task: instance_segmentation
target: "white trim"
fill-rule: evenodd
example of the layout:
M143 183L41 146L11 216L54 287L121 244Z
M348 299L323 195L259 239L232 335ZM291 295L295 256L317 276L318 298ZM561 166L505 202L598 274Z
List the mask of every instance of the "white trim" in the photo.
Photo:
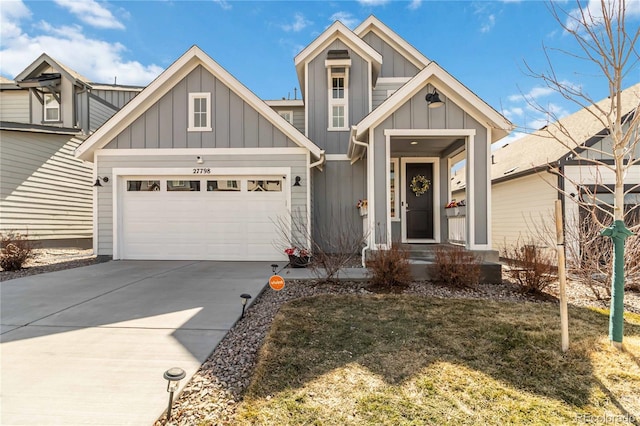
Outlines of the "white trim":
M43 105L43 122L61 122L61 105L58 101L53 93L44 93L42 107ZM47 119L47 110L53 110L57 111L57 117L54 119ZM53 108L47 108L47 98L51 98L54 102L56 106Z
M411 77L379 77L377 80L377 84L404 84L411 80L413 78Z
M125 191L125 177L132 176L194 176L194 179L205 179L209 176L273 176L278 175L283 176L283 191L285 192L286 204L290 211L291 208L291 185L284 184L291 181L291 167L222 167L210 168L212 173L205 175L194 175L189 171L193 168L186 167L180 168L112 168L113 194L113 208L112 212L113 216L113 244L112 251L114 260L121 259L121 251L119 233L122 228L122 216L120 199ZM306 155L311 155L308 151Z
M305 103L305 137L309 137L309 109L307 105ZM308 62L304 64L305 72L305 79L304 84L305 94L308 93L308 87L309 81L308 74L308 66L309 66Z
M350 158L345 154L326 154L325 157L326 161L350 161Z
M93 151L102 148L143 114L194 69L201 65L228 87L245 102L256 110L295 143L300 146L309 150L318 159L321 155L321 149L278 114L256 95L247 88L198 47L193 46L158 77L90 136L75 150L75 156L88 161Z
M272 107L286 106L287 107L295 107L304 106L304 101L301 99L289 100L291 99L283 99L281 100L265 100L264 102L268 105Z
M212 107L211 98L211 92L190 92L188 95L188 125L187 132L197 132L212 131L211 120L212 115L211 112ZM206 103L206 109L205 113L207 126L197 127L195 125L195 119L194 100L197 99L205 99Z
M378 19L375 16L371 15L357 27L353 31L358 37L362 38L368 30L372 31L388 44L401 54L415 66L419 69L422 69L431 61L405 40Z
M307 248L312 250L311 241L312 232L311 217L311 211L312 207L311 202L311 182L314 171L313 169L308 169L306 183L307 196L306 207L307 233ZM307 164L311 164L310 154L311 153L307 152Z
M277 110L278 114L282 117L285 118L285 120L292 124L293 124L293 110ZM290 120L287 119L282 115L285 114L289 114Z
M398 89L395 93L357 124L356 140L362 140L369 129L377 126L409 99L429 84L437 85L440 91L458 105L468 114L481 124L488 121L491 126L502 131L505 135L514 127L509 121L435 63L431 62L410 81ZM504 135L496 134L499 138Z
M368 95L369 99L368 106L368 113L370 113L373 109L373 84L372 77L373 79L372 70L372 66L371 62L368 62L368 72L367 76L368 88Z
M342 59L325 59L325 68L338 67L351 67L352 62L350 58L344 58Z
M466 186L465 190L466 194L467 205L466 224L467 235L466 236L466 248L472 250L475 248L475 199L474 201L475 194L475 187L474 170L475 166L474 161L474 136L470 136L465 140L466 162Z
M486 196L487 210L486 214L487 226L487 244L485 245L485 249L488 250L492 249L492 190L491 167L491 159L492 155L491 144L491 129L487 127L487 170L487 189Z
M387 234L386 245L391 248L392 242L392 221L391 214L390 191L390 164L391 160L390 155L390 136L386 135L385 138L385 175L386 173L385 182L385 190L387 193L385 204L386 206L386 220Z
M430 136L458 136L462 137L471 136L475 136L477 130L473 129L385 129L384 132L385 135L394 136L414 136L418 137L423 136L427 137Z
M370 140L370 144L367 153L367 164L366 168L367 184L367 198L369 207L367 216L368 220L367 223L369 235L369 242L368 246L372 248L376 246L375 240L376 238L376 231L375 227L376 219L375 188L375 178L374 174L375 168L375 157L374 132L371 133Z
M99 247L98 242L99 238L98 215L98 187L92 187L93 191L92 198L92 203L93 209L92 214L93 222L92 226L93 230L92 246L94 255L99 255L98 250ZM94 166L92 172L92 180L94 183L97 178L98 174L98 166L96 153L94 152L93 158L93 162Z
M232 155L301 155L309 151L304 148L294 147L283 147L279 148L176 148L120 149L105 149L95 152L96 155L101 157L112 156L170 156L193 155L221 156Z
M402 204L402 233L401 238L403 243L441 243L440 208L440 187L439 164L440 158L436 157L402 157L401 162L402 180L401 184ZM432 163L433 179L432 185L433 189L433 219L434 239L407 239L406 203L406 165L409 163L424 163L422 164Z
M332 67L327 67L327 86L328 124L327 131L342 131L349 130L349 80L350 68L345 66L344 69L344 73L334 72ZM343 82L343 88L342 86L343 98L333 98L333 78L342 78ZM334 127L334 122L333 107L343 107L343 126L338 126Z

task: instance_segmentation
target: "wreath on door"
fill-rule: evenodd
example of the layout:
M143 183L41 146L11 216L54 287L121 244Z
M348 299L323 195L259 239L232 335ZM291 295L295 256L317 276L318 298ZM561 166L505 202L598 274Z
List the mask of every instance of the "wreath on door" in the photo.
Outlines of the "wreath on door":
M429 190L431 182L424 176L420 175L416 175L411 181L410 187L414 194L418 197L425 193L425 192Z

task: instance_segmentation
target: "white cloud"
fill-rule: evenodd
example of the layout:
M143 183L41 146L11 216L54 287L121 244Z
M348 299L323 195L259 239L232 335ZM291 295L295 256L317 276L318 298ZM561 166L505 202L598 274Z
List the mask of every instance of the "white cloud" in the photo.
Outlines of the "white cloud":
M55 0L56 4L66 9L84 23L94 27L106 29L125 29L124 25L115 18L111 12L102 5L93 0L85 0L81 1L75 0Z
M408 9L412 10L416 10L421 6L422 2L422 0L411 0L410 5L409 3Z
M342 22L346 26L351 29L355 28L355 27L360 21L354 17L348 12L341 11L335 13L329 18L332 22L337 20Z
M513 119L519 117L523 116L524 112L523 108L519 107L512 107L514 108L509 108L504 110L503 113L508 119L513 121Z
M229 10L233 7L232 6L227 0L213 0L214 2L215 3L219 5L223 10Z
M603 16L602 5L601 0L589 0L586 6L582 8L586 16L587 22L601 23ZM640 1L634 0L625 2L625 15L627 19L634 19L640 17ZM574 9L568 13L568 16L565 25L570 29L575 30L578 26L575 20L582 21L581 9ZM605 0L605 4L608 9L614 12L617 11L618 0Z
M125 60L126 47L120 43L113 43L87 37L80 26L74 25L55 27L44 21L30 27L38 30L39 34L25 33L22 27L23 21L31 18L31 13L22 2L3 2L0 23L2 34L0 73L12 79L43 53L47 53L51 57L95 82L112 83L116 77L119 84L146 85L164 70L156 65L144 65L136 61Z
M310 25L312 22L305 19L304 15L301 13L296 13L294 16L293 22L280 26L283 30L288 32L292 31L294 32L298 32Z
M495 25L495 15L491 14L487 17L486 17L484 22L481 26L480 30L482 33L486 33L490 31Z
M358 3L363 6L379 6L387 4L391 0L358 0Z
M527 133L515 131L510 134L502 139L496 142L491 145L491 150L494 151L497 149L514 142L519 139L525 136L527 136Z
M527 93L523 93L509 96L508 100L512 102L517 102L529 100L536 100L543 97L553 95L551 94L558 93L551 88L547 87L538 86L533 88Z

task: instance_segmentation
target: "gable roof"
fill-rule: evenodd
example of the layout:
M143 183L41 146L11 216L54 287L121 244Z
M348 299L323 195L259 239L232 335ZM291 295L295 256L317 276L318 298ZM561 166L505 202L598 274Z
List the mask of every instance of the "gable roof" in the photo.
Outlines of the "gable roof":
M317 56L323 50L331 44L334 40L339 39L371 63L373 75L372 81L375 81L380 71L383 56L374 49L355 34L340 21L336 21L330 26L294 58L294 62L303 96L305 87L304 80L305 64Z
M48 65L60 72L64 76L69 80L81 85L88 85L89 80L77 72L55 60L45 53L43 53L14 79L18 82L33 77L35 72L44 65Z
M404 104L427 84L432 84L442 94L453 101L465 111L481 123L493 129L491 133L492 138L491 142L497 141L508 134L513 128L513 124L447 72L436 63L432 61L416 75L388 98L354 127L355 140L364 141L369 129L378 125Z
M373 15L370 15L367 19L360 24L353 32L362 39L371 31L392 47L399 52L408 60L420 70L429 64L430 60L410 44Z
M494 163L491 167L492 180L506 177L512 174L516 175L531 170L556 162L570 153L570 149L557 141L556 137L568 144L577 146L586 143L593 137L604 134L602 122L594 117L593 112L598 115L596 106L590 105L545 127L515 141L494 151L493 156ZM640 106L640 83L621 91L622 109L624 114L637 110ZM607 97L597 102L597 107L609 111L611 99ZM571 134L578 143L574 144L569 138L560 132L561 127ZM512 172L504 174L509 170L516 168Z
M93 152L106 146L110 141L131 124L197 66L201 65L238 95L242 99L255 109L296 144L307 149L317 158L321 158L322 150L288 122L198 47L194 45L163 72L143 90L89 137L85 142L76 149L76 156L87 161L93 161Z

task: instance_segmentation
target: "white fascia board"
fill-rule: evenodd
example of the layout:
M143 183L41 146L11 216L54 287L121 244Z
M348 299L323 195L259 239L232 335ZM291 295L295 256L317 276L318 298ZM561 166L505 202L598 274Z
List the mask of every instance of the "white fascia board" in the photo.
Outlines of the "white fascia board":
M418 50L374 16L372 14L353 31L358 37L363 38L371 30L385 42L393 47L415 66L420 70L427 66L431 61Z
M269 120L272 124L298 145L307 149L318 159L321 154L321 149L310 140L303 135L291 124L282 117L199 48L197 46L193 46L139 94L135 97L94 133L80 146L76 150L75 156L90 162L92 152L103 147L118 134L131 124L198 65L202 65L241 98Z
M440 91L473 117L481 123L486 123L488 127L501 130L507 133L513 129L513 124L483 101L434 62L432 62L413 78L389 97L377 108L357 125L356 139L361 140L368 129L376 126L380 123L429 83L433 84ZM496 131L492 134L501 132Z
M96 151L95 155L99 157L136 156L184 156L188 155L213 156L244 155L302 155L309 151L301 147L275 147L273 148L177 148L173 149L169 148L129 149L108 149Z
M301 99L294 100L290 100L286 99L288 100L265 100L264 102L268 105L272 107L280 107L278 106L287 107L303 107L305 102Z
M357 52L361 56L373 64L375 69L379 72L379 69L382 63L382 55L361 39L355 35L352 31L339 21L336 21L295 57L294 61L299 81L303 82L306 69L305 65L318 55L321 51L331 44L335 39L340 39Z

